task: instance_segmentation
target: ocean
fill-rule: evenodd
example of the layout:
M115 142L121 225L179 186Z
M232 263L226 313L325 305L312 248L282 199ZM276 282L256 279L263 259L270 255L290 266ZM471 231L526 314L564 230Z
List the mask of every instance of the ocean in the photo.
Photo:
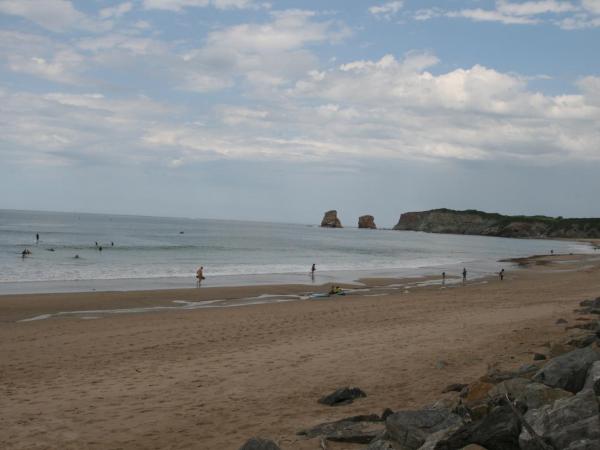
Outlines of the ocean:
M449 276L458 275L464 265L472 276L482 276L510 266L499 259L550 253L591 252L591 248L586 244L564 241L534 240L435 234L391 230L327 229L312 225L97 214L0 210L0 294L17 293L177 288L195 286L195 270L202 264L206 278L202 286L246 285L253 284L349 282L364 276L416 276L446 272ZM313 262L318 266L314 281L308 274ZM27 248L32 254L22 259L21 252ZM36 243L36 233L41 239Z

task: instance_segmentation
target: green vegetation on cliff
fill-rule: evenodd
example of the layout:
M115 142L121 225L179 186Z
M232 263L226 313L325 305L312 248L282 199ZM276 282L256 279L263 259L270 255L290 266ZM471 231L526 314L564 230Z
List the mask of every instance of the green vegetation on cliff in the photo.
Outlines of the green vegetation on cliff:
M411 212L402 214L398 223L393 229L420 231L439 233L470 234L512 237L524 237L585 238L600 238L600 218L571 218L540 216L511 216L474 210L458 211L445 208L419 212Z

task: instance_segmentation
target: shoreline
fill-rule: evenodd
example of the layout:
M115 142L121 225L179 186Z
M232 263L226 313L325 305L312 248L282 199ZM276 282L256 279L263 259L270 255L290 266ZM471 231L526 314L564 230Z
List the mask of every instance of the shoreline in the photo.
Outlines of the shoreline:
M368 280L378 291L312 301L258 304L250 308L212 308L170 311L156 314L114 314L91 320L61 316L27 323L15 320L51 310L63 311L89 305L114 307L154 305L186 297L182 291L129 292L3 296L0 302L0 352L7 356L0 375L6 388L0 446L10 450L46 447L99 449L120 447L126 450L174 448L239 448L249 437L257 435L277 440L283 449L309 450L319 448L319 440L297 437L299 430L352 415L380 413L385 406L394 410L424 406L441 398L439 393L450 383L472 383L490 368L509 369L531 362L535 352L543 351L547 342L562 342L580 331L568 328L579 320L574 311L581 300L598 297L600 290L600 254L544 257L551 262L508 272L503 282L491 278L443 289L438 285L395 289L394 280ZM231 298L284 292L281 286L260 286L191 290L195 299L201 301L217 294ZM351 404L333 408L316 403L318 398L342 386L359 386L368 396ZM327 444L331 450L359 449L365 446ZM307 287L295 285L285 289L288 294L304 292ZM567 326L555 325L558 318L567 320Z

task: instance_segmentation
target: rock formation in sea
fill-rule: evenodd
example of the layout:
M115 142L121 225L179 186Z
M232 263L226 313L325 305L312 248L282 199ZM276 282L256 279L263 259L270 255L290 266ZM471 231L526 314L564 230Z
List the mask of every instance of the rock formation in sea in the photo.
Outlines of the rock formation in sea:
M479 235L510 237L539 238L600 238L600 218L578 218L566 219L561 217L535 216L510 216L473 210L458 211L447 209L437 209L428 211L403 213L394 229L440 233Z
M342 225L340 221L337 216L337 211L335 210L330 210L325 213L323 219L321 223L321 227L338 228L342 228Z
M358 224L358 228L372 229L376 229L377 228L372 215L364 215L359 217Z

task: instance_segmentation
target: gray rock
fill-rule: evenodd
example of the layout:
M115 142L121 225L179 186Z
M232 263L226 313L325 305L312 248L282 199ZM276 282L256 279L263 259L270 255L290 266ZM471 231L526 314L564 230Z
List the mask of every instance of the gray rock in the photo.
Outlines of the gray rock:
M583 348L588 346L592 344L597 341L598 338L597 338L596 334L589 334L591 335L587 335L575 338L567 342L568 345L571 345L578 348Z
M517 370L511 371L503 371L493 368L489 370L487 374L480 379L483 381L495 384L514 378L519 377L523 377L528 378L532 376L539 370L540 366L534 363L531 363L520 366Z
M585 300L580 302L579 305L583 307L598 308L600 308L600 297L599 297L594 300Z
M595 361L592 365L589 370L587 376L583 389L592 389L596 396L600 396L600 361Z
M299 435L309 439L320 436L329 441L366 444L381 436L385 430L385 426L378 415L366 415L349 417L338 421L323 423L309 429L303 430L297 433Z
M568 322L568 321L562 318L559 318L556 322L557 325L563 324L567 324Z
M455 432L460 428L460 424L452 427L444 429L429 435L424 443L418 450L435 450L437 446L440 442L445 440L451 436Z
M595 321L589 321L585 323L577 324L566 328L569 329L575 329L590 330L596 332L600 330L600 324L599 322L594 320Z
M546 355L539 353L534 353L534 355L533 359L537 361L538 360L545 360L547 359Z
M277 444L271 440L258 438L251 438L238 450L281 450Z
M335 210L330 210L325 213L321 223L321 227L338 228L342 228L342 225L340 221L337 216L337 211Z
M464 388L468 386L467 384L456 383L446 386L442 391L442 393L455 392L461 392Z
M433 450L455 450L460 449L470 444L478 444L490 450L519 450L519 435L521 430L519 421L515 415L507 404L497 406L493 407L489 414L475 422L466 424L462 426L449 437L437 443Z
M332 393L323 397L318 400L319 403L331 406L337 406L352 403L355 399L359 398L366 397L366 393L364 393L361 389L357 388L352 388L347 387L338 389Z
M375 441L371 442L365 450L403 450L398 444L386 439L376 439Z
M403 449L408 450L415 450L424 444L429 435L453 426L459 425L463 423L461 417L448 411L438 410L405 410L396 412L386 419L386 431L391 440L395 441L400 444Z
M533 380L549 386L563 389L575 393L579 391L583 388L588 370L595 361L600 360L600 354L590 347L586 347L582 349L577 349L557 357L551 360L541 369L534 375Z
M580 439L570 444L566 450L600 450L600 440Z
M536 383L526 379L520 378L515 378L501 383L497 385L489 391L489 396L493 398L508 394L510 398L524 405L529 409L536 409L544 405L553 403L555 401L562 398L570 397L574 394L564 390L550 387L540 383Z
M556 449L566 449L577 440L586 439L593 441L600 439L600 423L598 405L594 392L589 388L572 397L558 400L553 405L545 405L538 409L529 410L524 417L538 435ZM523 430L519 439L522 450L537 450L537 445L527 430Z

